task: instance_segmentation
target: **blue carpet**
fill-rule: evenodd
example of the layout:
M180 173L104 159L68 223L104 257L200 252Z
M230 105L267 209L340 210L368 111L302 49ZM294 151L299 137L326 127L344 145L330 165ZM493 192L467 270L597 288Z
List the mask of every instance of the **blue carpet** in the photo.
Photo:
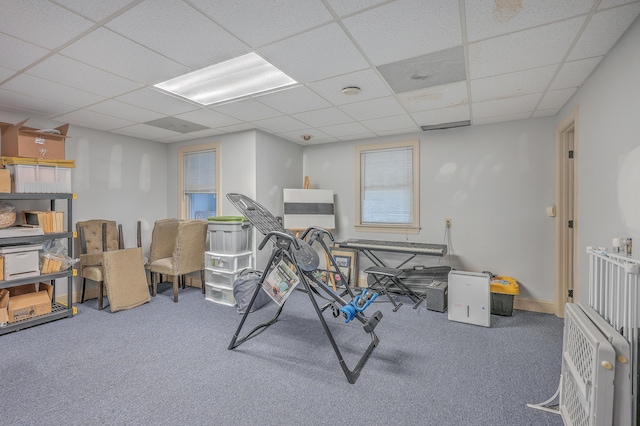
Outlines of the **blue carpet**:
M561 416L526 407L526 403L538 403L552 397L560 378L563 321L555 316L515 310L512 317L492 316L492 326L487 328L448 321L447 314L414 308L407 302L394 314L389 303L375 303L366 311L382 310L384 317L376 329L380 342L354 385L348 383L305 293L295 292L287 302L278 322L230 352L227 348L241 318L234 308L206 301L198 288L180 290L178 304L172 302L171 289L164 284L152 302L128 311L98 311L96 299L78 305L77 316L0 336L0 423L15 425L52 424L83 425L247 425L251 424L270 425L562 425ZM370 340L357 322L347 324L327 311L325 315L346 361L351 369ZM250 325L275 313L274 303L249 315Z

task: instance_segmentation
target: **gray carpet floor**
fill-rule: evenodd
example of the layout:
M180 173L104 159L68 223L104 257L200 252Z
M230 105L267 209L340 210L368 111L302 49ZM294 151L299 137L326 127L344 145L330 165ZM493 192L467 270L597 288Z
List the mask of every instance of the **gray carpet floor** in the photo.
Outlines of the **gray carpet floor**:
M75 425L319 425L563 425L560 415L530 408L525 404L546 401L557 390L560 375L563 320L554 316L517 310L509 317L492 315L491 328L448 321L446 313L411 308L409 301L394 313L389 303L376 303L367 309L367 313L379 310L385 315L375 330L381 340L355 384L348 383L305 292L292 293L278 322L232 351L226 349L241 318L235 308L206 301L198 288L180 290L178 303L173 303L171 289L163 283L157 296L143 306L121 312L98 311L96 299L78 305L77 316L0 336L0 423L10 425L58 424ZM357 322L346 324L326 311L326 317L348 365L352 368L371 339ZM275 311L274 303L249 315L250 326L271 316Z

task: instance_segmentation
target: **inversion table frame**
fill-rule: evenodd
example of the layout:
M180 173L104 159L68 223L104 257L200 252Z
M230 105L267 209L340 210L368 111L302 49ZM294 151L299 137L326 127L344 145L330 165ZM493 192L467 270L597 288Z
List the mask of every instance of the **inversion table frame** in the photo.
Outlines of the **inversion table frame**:
M323 239L327 235L333 242L333 237L329 231L321 228L312 227L305 230L300 239L289 234L268 210L253 200L241 194L229 193L226 198L265 236L259 246L259 250L263 249L268 241L273 241L274 247L266 267L256 287L255 291L230 343L228 349L232 350L252 337L258 332L275 323L283 309L285 301L270 320L255 327L241 338L239 336L258 294L262 289L262 284L273 267L283 260L293 265L302 285L310 300L349 383L354 384L366 362L380 341L374 330L383 315L379 310L369 317L360 312L356 312L354 318L362 324L365 332L370 335L371 341L354 368L350 370L341 353L324 316L323 311L330 306L334 317L340 316L340 308L350 304L343 297L348 295L352 299L356 296L347 284L343 293L337 294L313 274L318 268L319 259L315 250L311 245L315 242L319 243L326 254L335 272L340 275L341 282L347 283ZM322 307L318 304L317 297L329 301Z

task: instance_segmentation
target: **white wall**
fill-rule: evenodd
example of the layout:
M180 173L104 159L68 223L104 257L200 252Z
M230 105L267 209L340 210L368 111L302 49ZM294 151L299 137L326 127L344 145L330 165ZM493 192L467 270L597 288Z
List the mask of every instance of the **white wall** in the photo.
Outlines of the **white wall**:
M304 148L304 174L310 176L314 188L332 189L336 195L337 228L334 234L338 241L350 238L366 238L434 243L445 243L444 218L452 218L451 238L452 242L450 249L453 255L441 261L458 269L473 271L490 271L496 274L514 277L520 284L520 298L554 302L553 265L554 221L546 216L545 208L554 202L554 147L553 118L543 118L464 128L428 132L358 141L309 146ZM420 139L420 220L421 230L418 235L379 234L357 233L353 225L355 202L355 145L396 140L416 139ZM440 259L421 257L414 263L435 265ZM392 265L401 258L386 255ZM371 264L363 261L359 269Z
M579 289L586 289L588 282L588 258L585 251L586 246L598 246L611 247L613 237L631 237L636 241L633 258L640 258L640 182L640 84L638 80L640 73L640 20L636 20L605 58L591 77L555 118L558 123L578 106L578 142L576 160L578 179L578 215L576 219L579 257ZM579 291L579 300L587 302L587 291Z
M201 144L207 142L220 142L221 173L220 192L219 200L221 208L219 215L239 215L240 213L226 198L227 193L240 193L260 203L276 216L282 214L282 187L302 187L302 147L294 143L257 130L228 134L198 140L171 144L168 151L168 187L167 210L170 217L177 217L177 152L180 147ZM264 251L256 254L256 268L264 268L269 254ZM254 245L259 244L263 236L253 228Z
M220 209L217 215L239 215L238 211L229 202L226 197L226 193L241 193L251 197L255 197L256 166L255 149L255 130L236 133L221 135L185 142L173 143L168 146L167 171L168 184L167 189L167 207L168 217L178 217L178 178L177 174L178 166L178 149L183 147L215 142L220 144L221 172L220 177L220 193L218 199Z
M150 240L151 228L155 220L166 217L167 195L167 146L163 144L99 131L76 126L70 126L65 144L65 159L74 160L76 167L72 172L72 189L78 196L72 205L72 218L74 225L78 221L92 219L103 219L114 220L122 225L126 247L136 247L136 221L141 220L143 227L143 251L148 254ZM25 125L38 128L47 128L56 127L64 123L53 122L37 117L32 117ZM24 114L0 111L0 121L16 123L27 118ZM55 292L58 297L66 294L66 286L58 285ZM79 276L74 282L74 293L80 292L81 286ZM34 208L33 205L27 206L24 201L19 208ZM48 209L48 203L37 208Z
M297 144L263 132L257 131L256 136L256 174L257 178L255 183L256 191L256 201L267 209L275 216L283 216L283 188L303 188L303 182L303 147ZM264 269L269 258L271 245L266 245L264 249L256 254L256 267L260 270ZM260 244L264 236L254 228L256 244Z

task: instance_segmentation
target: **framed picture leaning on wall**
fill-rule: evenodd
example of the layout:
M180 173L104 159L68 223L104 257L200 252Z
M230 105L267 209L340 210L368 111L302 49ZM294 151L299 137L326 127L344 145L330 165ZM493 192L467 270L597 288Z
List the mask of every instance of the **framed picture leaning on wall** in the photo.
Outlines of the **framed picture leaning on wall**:
M358 251L354 249L335 247L330 247L330 252L343 275L347 281L348 285L356 288L358 279ZM337 280L335 278L337 274L330 274L331 283L335 287L343 285Z

